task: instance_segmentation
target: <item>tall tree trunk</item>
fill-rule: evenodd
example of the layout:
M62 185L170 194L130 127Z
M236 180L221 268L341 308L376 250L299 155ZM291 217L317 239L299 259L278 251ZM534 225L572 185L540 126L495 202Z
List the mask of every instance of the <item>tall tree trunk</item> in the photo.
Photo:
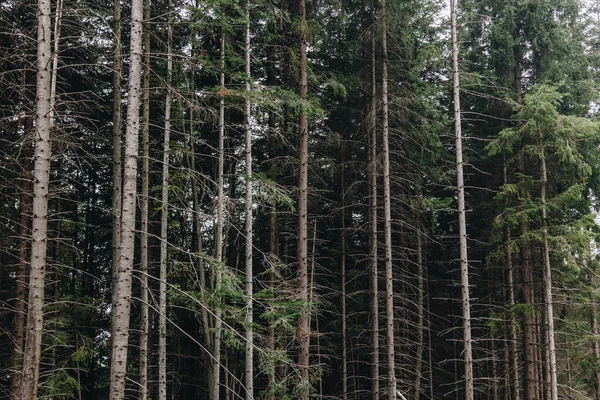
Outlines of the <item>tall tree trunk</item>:
M144 66L143 85L142 152L141 192L140 201L140 264L139 268L140 276L140 329L139 372L140 400L146 400L148 396L148 384L149 346L148 342L150 325L149 320L149 291L148 282L149 262L148 235L149 223L149 179L150 141L149 134L150 102L150 75L151 71L150 64L150 0L144 0Z
M299 41L299 93L302 104L302 108L299 118L299 143L298 147L299 157L298 198L298 226L297 247L298 289L300 296L299 300L305 303L308 301L308 276L307 219L308 209L307 205L308 179L308 116L307 112L308 102L307 46L306 0L298 0L298 9L300 18ZM307 400L309 396L309 357L310 335L310 311L306 307L298 321L298 329L297 334L299 346L298 351L298 364L300 371L301 386L298 396L299 400Z
M252 131L250 122L251 104L250 94L251 64L250 33L250 1L246 0L245 56L246 90L244 121L245 137L245 160L246 180L245 192L246 197L245 202L246 223L245 242L246 296L245 361L245 376L246 400L253 399L254 364L253 313L253 214L252 209L253 205L252 184Z
M390 173L389 125L388 92L388 75L387 66L388 62L387 47L387 26L386 21L387 17L386 0L381 0L381 31L382 63L382 135L384 207L385 263L386 301L386 346L388 375L388 400L395 400L397 396L395 368L394 311L393 265L392 254L391 200Z
M218 146L217 197L217 215L215 241L215 260L217 264L215 269L215 283L214 287L218 294L220 290L222 275L221 271L223 259L224 213L224 150L225 118L224 114L225 104L222 92L221 95L219 109L219 131ZM213 365L212 369L213 375L213 400L219 400L220 384L220 374L222 326L222 313L221 306L217 305L214 314L213 361ZM225 33L223 29L221 33L220 46L220 81L221 91L225 90ZM221 296L217 296L219 300Z
M538 137L539 155L541 163L540 168L541 192L543 235L542 233L543 249L543 267L545 288L544 289L546 312L545 316L546 320L546 335L548 350L548 355L550 382L550 388L549 393L552 400L558 400L558 394L555 339L553 312L552 277L548 238L546 190L547 180L547 172L542 135L539 132Z
M34 136L34 152L33 203L32 208L33 214L31 234L32 238L29 284L27 329L23 361L23 372L20 389L22 400L35 400L37 396L41 353L41 347L43 327L43 314L47 248L48 200L51 150L50 137L52 113L51 104L51 69L50 58L52 54L51 49L51 7L50 0L37 0L37 71L36 94L36 114Z
M124 177L123 182L123 194L121 218L121 250L116 282L114 300L112 311L114 315L111 328L112 340L112 349L110 375L110 400L123 400L125 396L125 388L127 364L127 354L129 342L129 331L133 261L134 256L137 182L137 170L140 96L142 58L143 0L132 0L131 9L130 56L128 95Z
M113 57L113 63L112 86L113 90L112 97L113 114L112 118L113 128L112 136L113 152L113 162L112 166L113 180L112 203L112 288L116 287L121 246L120 233L121 235L122 171L122 112L121 97L122 61L121 28L121 11L120 0L114 0L113 19L113 35L115 39L115 47ZM114 305L116 292L113 289L112 296L112 302Z
M598 312L597 302L592 293L590 296L589 306L591 310L591 327L592 333L594 337L592 343L592 348L595 361L594 366L595 386L595 398L600 400L600 368L597 366L600 361L600 345L599 340L600 330L598 326L597 310Z
M417 328L417 340L415 376L414 393L414 399L417 400L420 398L421 390L421 379L423 358L424 338L424 299L425 287L424 283L423 254L421 223L419 223L417 233L417 276L418 280L417 295L417 311L418 315Z
M526 400L537 400L536 388L537 376L537 370L535 361L536 345L536 339L534 315L534 309L535 305L533 285L533 275L531 267L531 251L528 236L528 226L526 221L522 220L521 224L522 246L522 266L521 270L522 276L522 287L524 300L527 307L523 314L524 335L523 339L524 343L525 375L525 394ZM524 163L522 155L520 158L520 170L524 171ZM525 206L521 206L522 213Z
M197 272L201 293L206 294L207 286L203 250L202 228L200 204L200 199L198 193L198 186L194 177L192 177L191 183L193 194L193 208L194 222L196 234L196 247L198 254L198 272ZM201 307L202 332L205 345L208 349L212 348L211 325L207 307ZM195 162L194 128L193 130L194 114L193 105L190 109L190 160L190 167L193 175L196 171ZM206 362L207 374L207 381L209 400L212 400L214 383L213 380L214 375L211 354L204 352Z
M341 321L342 358L342 400L348 400L348 387L347 383L348 379L347 362L347 320L346 287L346 226L345 222L346 218L346 214L345 210L346 206L345 194L346 190L345 183L345 149L342 141L341 148L341 185L340 185L342 201L341 202L341 304L342 308Z
M510 244L512 240L510 228L506 227L506 254L508 299L511 309L509 321L509 340L508 344L510 359L509 374L513 387L513 400L520 400L520 384L519 363L517 347L518 340L516 328L517 324L515 310L514 310L516 303L514 289L514 267L512 254ZM507 162L505 159L503 165L504 185L508 184Z
M473 376L473 363L472 354L470 304L467 238L465 208L464 187L461 124L460 95L460 83L459 78L458 55L457 29L456 22L456 10L454 0L450 0L452 39L452 48L453 70L454 112L456 143L457 188L460 249L460 261L461 283L463 327L465 386L465 400L471 400L474 398Z
M13 335L12 361L13 369L10 379L11 400L21 400L20 384L22 376L23 360L23 355L25 336L26 301L28 270L27 253L29 242L28 236L29 232L29 224L31 212L31 175L30 171L31 165L31 142L25 137L23 148L23 156L21 162L20 207L18 258L15 274L15 291ZM27 135L27 129L24 129L25 135Z
M172 52L172 27L170 14L171 12L171 3L169 0L167 22L167 77L166 81L167 87L165 100L164 130L161 206L160 258L159 283L159 308L158 312L159 324L159 345L158 382L159 400L167 400L167 265L168 233L168 213L169 191L169 168L171 119L171 105L172 101L171 88L172 62L173 57Z
M375 14L373 10L370 31L371 50L370 55L371 59L370 82L370 101L367 118L369 149L368 161L369 165L369 255L370 271L369 275L370 297L370 308L371 344L372 351L371 360L371 400L379 400L379 304L378 281L378 247L377 178L378 174L377 145L376 113L377 105L376 60Z

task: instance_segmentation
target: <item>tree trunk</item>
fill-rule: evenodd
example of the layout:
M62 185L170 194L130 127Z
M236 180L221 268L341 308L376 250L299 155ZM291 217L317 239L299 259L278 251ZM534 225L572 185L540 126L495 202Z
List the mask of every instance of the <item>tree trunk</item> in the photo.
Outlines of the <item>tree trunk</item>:
M112 81L113 91L112 95L113 117L112 119L113 127L112 137L113 141L113 163L112 167L113 179L112 206L112 289L116 287L121 246L120 233L121 235L122 187L122 116L121 93L122 58L121 39L121 9L119 0L114 0L113 19L113 33L115 40L115 46L113 58L113 68ZM112 302L114 305L116 292L113 289L112 296Z
M341 200L341 305L342 309L341 322L342 358L342 400L348 400L347 369L347 315L346 292L346 227L345 223L346 217L345 209L346 207L345 194L346 190L345 183L345 161L344 146L342 141L341 148L341 184L340 186L342 199Z
M420 398L421 390L421 378L423 357L424 339L424 295L425 291L424 280L423 257L421 224L419 222L417 233L417 276L418 280L417 295L417 309L418 315L417 328L416 359L414 393L414 399L417 400Z
M47 248L48 201L51 149L50 142L51 120L51 72L50 68L51 46L50 40L51 36L51 7L50 0L37 0L37 71L36 94L36 114L34 136L34 152L33 203L32 207L33 215L31 237L32 235L28 306L27 332L23 360L23 372L20 389L22 400L33 400L37 398L43 326L43 314Z
M143 0L132 0L131 9L130 59L129 74L126 139L125 150L125 163L123 185L123 194L121 218L121 242L122 246L119 261L115 291L111 332L112 336L112 350L110 376L110 400L123 400L125 396L125 388L127 364L127 354L129 342L129 331L132 277L135 237L136 193L139 122L140 88L142 60Z
M140 210L140 218L141 222L140 231L140 328L139 378L140 400L146 400L148 396L148 384L149 346L148 342L150 325L149 320L149 290L148 283L149 261L148 247L149 211L149 174L150 146L149 141L150 95L150 17L150 0L144 0L144 64L143 91L142 160Z
M510 244L512 240L510 228L506 227L506 248L507 282L508 289L509 305L511 308L509 323L509 340L508 344L510 357L510 366L508 366L510 373L508 375L512 381L513 387L513 400L520 400L520 384L519 363L517 347L518 340L516 328L517 322L514 308L516 304L515 300L514 285L514 267L512 254ZM508 184L508 179L506 159L505 159L503 164L504 184Z
M388 400L396 400L395 351L394 326L394 299L393 276L392 243L391 207L390 168L388 91L388 77L387 66L388 62L387 51L387 29L386 22L387 16L386 1L381 0L381 31L382 61L382 133L383 173L384 199L384 226L385 248L385 271L386 293L386 345L388 376Z
M158 400L167 400L167 264L168 232L169 176L170 137L171 125L171 105L172 101L171 90L172 60L172 26L169 14L171 11L171 2L169 1L168 9L167 34L167 70L164 124L162 182L161 205L160 259L159 284L159 308L158 312L159 322L159 351L158 374L158 389L159 393Z
M245 160L246 180L245 192L246 197L245 202L246 223L245 242L246 295L245 360L245 376L246 400L253 400L254 363L253 350L254 352L253 326L253 214L252 209L253 205L252 182L252 131L250 123L251 104L250 101L251 58L250 41L250 1L246 0L245 56L246 90L244 122L245 134Z
M600 399L600 368L597 366L600 361L600 348L599 339L600 331L598 326L597 309L597 304L596 300L592 294L590 296L589 306L591 310L591 327L592 333L594 337L592 343L592 348L595 361L594 365L595 365L594 369L595 383L596 384L595 391L596 399Z
M225 118L224 113L225 105L223 95L221 92L219 107L219 129L218 148L217 197L217 215L215 241L215 260L217 264L215 269L215 284L214 289L219 293L222 278L223 246L224 214L224 150ZM213 399L218 400L220 389L220 374L222 326L222 311L220 305L215 308L214 317L213 358L213 365L212 369L213 375ZM221 31L220 66L220 84L222 92L225 88L225 32ZM221 296L217 296L219 300Z
M453 79L454 95L454 112L456 144L457 186L460 252L461 289L462 299L464 358L465 382L465 400L471 400L474 398L471 332L469 281L467 239L465 208L464 187L461 124L460 95L460 83L459 78L457 34L455 0L450 0L452 39Z
M306 0L298 0L298 4L300 19L299 46L299 91L302 107L299 119L299 143L298 147L299 157L298 198L298 226L297 247L298 289L300 296L299 300L306 304L308 300L308 276L307 219L308 209L307 205L308 179L308 116L307 112L308 102L307 46ZM309 357L310 335L310 312L306 306L305 311L299 316L297 336L299 345L298 352L298 365L300 372L300 390L298 394L299 400L307 400L309 396Z
M372 12L372 18L370 32L371 49L370 54L371 59L370 84L371 92L367 118L369 149L368 161L369 165L369 251L370 273L369 277L370 295L370 317L372 354L371 359L371 400L379 400L379 304L378 281L378 247L377 178L378 173L377 146L376 111L377 107L376 59L375 16L375 12Z
M542 135L539 132L538 137L539 155L541 163L540 169L541 191L542 213L543 233L542 237L543 243L543 264L545 290L544 290L546 310L546 335L548 346L549 365L550 385L549 393L551 396L551 400L557 400L558 398L555 338L553 314L552 275L547 232L547 213L546 194L547 174Z
M28 138L24 138L21 174L20 197L20 209L18 257L17 265L15 273L15 291L13 335L12 362L13 370L11 374L10 381L11 400L21 400L20 384L22 376L23 360L23 355L25 336L26 301L28 270L27 253L29 242L29 224L31 212L31 175L30 171L31 165L31 143ZM25 135L27 135L27 129L24 129Z

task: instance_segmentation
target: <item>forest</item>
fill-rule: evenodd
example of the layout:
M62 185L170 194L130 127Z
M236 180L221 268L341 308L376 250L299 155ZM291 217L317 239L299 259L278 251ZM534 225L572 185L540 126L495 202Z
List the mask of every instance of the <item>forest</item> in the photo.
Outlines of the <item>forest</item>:
M426 400L600 400L600 2L583 0L0 0L0 399L21 400L194 400Z

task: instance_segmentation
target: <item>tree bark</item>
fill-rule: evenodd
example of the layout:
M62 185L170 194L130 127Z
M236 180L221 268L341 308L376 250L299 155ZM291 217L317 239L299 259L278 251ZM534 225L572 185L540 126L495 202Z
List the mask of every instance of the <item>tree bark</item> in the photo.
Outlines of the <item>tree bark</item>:
M598 368L598 364L600 361L600 345L599 340L600 330L598 326L597 309L598 309L596 300L592 294L590 294L590 298L589 305L591 312L591 327L592 333L594 337L592 343L592 348L595 361L594 373L595 379L595 394L596 399L600 399L600 368Z
M423 358L424 338L424 298L425 288L424 281L425 281L423 265L423 251L421 225L419 222L417 233L417 276L418 280L417 295L417 311L418 315L417 328L416 359L414 393L414 399L417 400L420 398L421 390L421 378Z
M112 340L112 351L110 375L110 400L123 400L125 396L125 387L127 364L127 354L129 342L129 331L133 261L134 255L137 182L137 171L140 95L142 59L143 0L132 0L131 9L130 59L129 74L127 117L125 152L125 165L124 169L121 232L121 242L122 246L117 274L116 286L112 289L116 291L112 311L114 315L111 328Z
M388 376L388 400L395 400L397 396L395 368L394 311L393 265L392 254L391 199L390 174L389 123L388 84L388 74L387 67L388 63L387 46L387 26L386 21L387 17L386 0L381 0L381 34L382 62L382 139L384 202L384 226L385 248L385 271L386 293L386 345Z
M113 91L112 95L113 116L112 120L113 126L112 138L113 148L113 163L112 167L113 179L112 204L112 288L116 287L121 246L120 236L121 232L122 190L122 117L121 92L122 66L121 31L121 13L120 0L114 0L113 17L113 33L115 40L115 46L113 58L113 66L112 83ZM112 303L115 304L115 292L113 289L112 296Z
M458 50L455 1L450 0L452 40L454 111L456 146L457 184L458 210L460 249L460 263L463 327L465 386L465 400L471 400L474 398L472 350L469 281L467 239L465 205L462 146L461 127L460 92L460 86L458 60Z
M33 400L37 398L43 326L43 314L48 234L47 235L48 213L48 201L50 170L51 146L50 140L51 122L51 68L50 58L52 54L51 49L51 7L50 0L38 0L36 17L37 21L37 71L36 94L36 115L34 133L34 154L33 201L32 208L33 214L31 235L32 235L29 287L27 329L23 361L23 372L20 389L22 400Z
M345 183L345 149L342 141L341 148L341 183L340 187L341 191L341 273L341 304L342 308L341 323L342 357L342 400L348 400L348 387L347 383L348 379L347 360L348 360L347 351L347 320L346 287L346 223L345 225L346 215L345 211L346 205L345 194L346 190Z
M546 312L546 335L548 348L549 364L550 388L549 393L552 400L558 400L558 394L555 338L553 314L552 275L548 240L547 207L546 196L547 174L546 163L542 135L540 132L538 136L539 155L541 163L540 168L541 192L543 235L542 233L543 249L543 257L544 285L544 289Z
M13 369L10 379L10 384L11 400L21 400L20 384L22 376L24 343L25 337L26 302L28 271L27 252L29 245L29 224L31 212L31 201L30 199L32 187L30 168L31 168L31 143L28 138L24 138L20 188L20 208L18 258L15 274L15 291L13 335L12 361Z
M379 400L379 304L378 281L378 245L377 178L378 174L377 145L376 112L377 107L376 58L375 15L373 11L370 29L370 38L371 44L370 55L371 59L370 80L370 101L367 118L369 146L369 240L369 255L370 271L369 275L370 297L370 309L371 345L372 350L371 361L371 400Z
M165 102L162 180L161 207L160 257L159 284L159 308L158 312L159 324L159 351L158 374L158 389L159 393L158 400L167 400L167 282L168 216L169 190L170 135L171 129L171 106L172 100L171 89L172 61L173 57L172 52L172 26L170 17L171 7L171 2L169 1L168 9L167 34L167 77L166 82L167 86Z
M307 305L308 300L308 266L307 219L308 209L307 205L308 179L308 118L307 111L308 103L307 45L306 0L298 0L298 7L300 19L299 46L299 92L302 105L302 109L299 118L299 143L298 147L299 155L298 198L297 204L298 211L297 259L299 300ZM299 400L307 400L309 396L309 357L310 335L310 309L306 306L299 318L297 335L299 347L298 352L298 365L300 372L300 390L298 394Z
M245 54L246 92L244 122L245 136L245 162L246 178L245 193L246 197L245 211L246 215L245 228L245 249L246 293L245 362L245 376L246 400L253 399L254 366L253 309L253 223L252 164L252 132L250 119L251 107L250 91L251 67L250 30L250 1L246 0Z
M139 268L140 276L140 333L139 374L140 400L147 400L148 392L149 339L149 289L148 284L149 262L148 235L149 223L149 174L150 146L149 142L150 96L150 76L151 72L150 63L150 0L144 0L144 65L143 88L142 149L142 160L140 210L140 264Z
M215 269L215 289L217 294L220 290L222 275L221 271L223 258L224 202L224 150L225 118L224 113L225 105L223 97L224 93L221 93L219 105L219 131L218 146L217 197L217 215L215 239L215 260L217 264ZM214 317L213 360L212 373L213 371L213 399L218 400L220 391L220 374L222 326L222 311L220 305L215 308ZM220 82L221 90L224 91L225 87L225 32L222 30L220 44Z
M520 384L519 363L517 347L518 340L516 328L517 322L514 308L516 304L514 289L514 264L510 244L512 240L510 227L506 227L506 254L507 276L508 299L511 310L509 321L509 340L508 344L510 359L509 374L513 387L513 400L520 400ZM505 159L503 165L504 185L508 184L507 161Z

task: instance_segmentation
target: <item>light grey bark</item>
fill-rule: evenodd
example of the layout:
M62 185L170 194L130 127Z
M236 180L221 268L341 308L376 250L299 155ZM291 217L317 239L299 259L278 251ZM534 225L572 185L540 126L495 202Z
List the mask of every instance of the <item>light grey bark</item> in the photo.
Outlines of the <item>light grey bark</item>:
M308 184L308 117L307 113L308 89L307 54L306 0L298 0L298 8L300 19L299 46L299 93L302 104L302 108L299 118L299 143L298 147L299 157L298 193L297 211L298 215L297 252L298 284L299 300L305 304L308 300L308 261L307 224L308 206L307 202ZM307 307L299 318L298 323L297 335L299 347L298 352L298 367L300 371L301 388L298 394L298 400L307 400L309 396L309 358L310 336L310 313Z
M224 98L225 80L225 33L221 32L220 67L221 71L220 76L221 96L219 106L219 131L218 146L217 197L217 216L215 238L215 260L217 264L215 271L215 290L219 292L222 279L223 246L224 214L224 146L225 124L224 110L225 108ZM213 388L213 399L218 400L220 388L220 371L222 327L222 311L220 306L217 306L214 313L215 317L214 327L213 348Z
M462 147L461 124L460 95L460 87L458 61L458 49L456 19L456 10L454 0L450 0L452 40L452 53L454 104L454 112L456 144L457 187L460 249L460 264L461 286L463 329L465 385L465 399L470 400L474 399L473 369L470 306L467 238L465 208Z
M547 185L547 173L544 148L541 131L538 135L538 150L541 163L540 167L542 218L543 228L542 232L543 252L544 291L546 311L546 332L548 360L548 374L550 378L550 383L549 393L552 400L558 400L558 394L556 356L555 337L553 313L552 276L548 239L546 187Z
M379 304L378 281L378 243L377 180L378 173L377 146L376 111L377 106L376 59L376 46L374 12L373 13L373 21L370 29L371 49L371 64L370 79L371 93L367 119L368 126L369 148L369 254L370 270L369 274L370 296L370 304L371 348L372 352L371 357L371 400L379 400Z
M32 208L33 214L31 235L32 239L29 284L27 329L23 360L23 373L21 381L21 399L26 400L33 400L37 398L43 326L43 314L47 248L48 199L51 151L50 137L51 125L51 20L50 16L51 10L50 0L37 0L37 54L36 113L34 133L34 153L33 202Z
M245 293L246 297L245 360L245 378L246 400L253 399L254 364L253 311L253 214L252 209L253 205L252 182L252 133L250 117L251 107L250 91L251 67L250 30L250 1L246 0L245 54L246 92L244 122L245 136L245 167L246 173L245 192L245 216L246 220L245 225L245 262L246 284Z
M140 278L140 323L139 384L140 388L139 395L140 400L147 400L149 391L148 375L149 353L149 295L148 280L149 262L148 245L149 213L149 130L150 106L150 76L151 72L150 63L150 0L145 0L144 5L144 60L142 120L142 160L140 210L140 264L139 268Z
M385 248L385 271L386 293L386 347L388 376L388 400L395 400L397 396L395 367L394 310L393 266L392 251L391 203L390 170L389 127L388 80L388 75L387 66L388 62L387 47L387 25L386 20L387 16L386 1L381 0L381 31L382 61L382 140L384 203L384 226Z
M121 232L121 242L122 246L114 291L113 317L111 330L112 338L112 347L110 377L110 400L123 400L125 396L125 388L127 365L127 356L129 341L129 331L133 261L134 256L137 182L138 143L140 94L142 62L143 0L132 0L131 9L130 56L128 95L125 153L125 164L124 169Z
M167 28L167 86L165 103L163 150L162 186L161 199L161 221L160 244L159 287L159 308L158 312L159 326L159 330L158 335L159 339L158 386L158 400L167 400L167 269L168 225L169 181L170 133L171 129L171 105L172 101L171 88L171 80L173 59L172 50L172 27L170 14L168 15ZM171 13L171 2L169 2L167 13Z

